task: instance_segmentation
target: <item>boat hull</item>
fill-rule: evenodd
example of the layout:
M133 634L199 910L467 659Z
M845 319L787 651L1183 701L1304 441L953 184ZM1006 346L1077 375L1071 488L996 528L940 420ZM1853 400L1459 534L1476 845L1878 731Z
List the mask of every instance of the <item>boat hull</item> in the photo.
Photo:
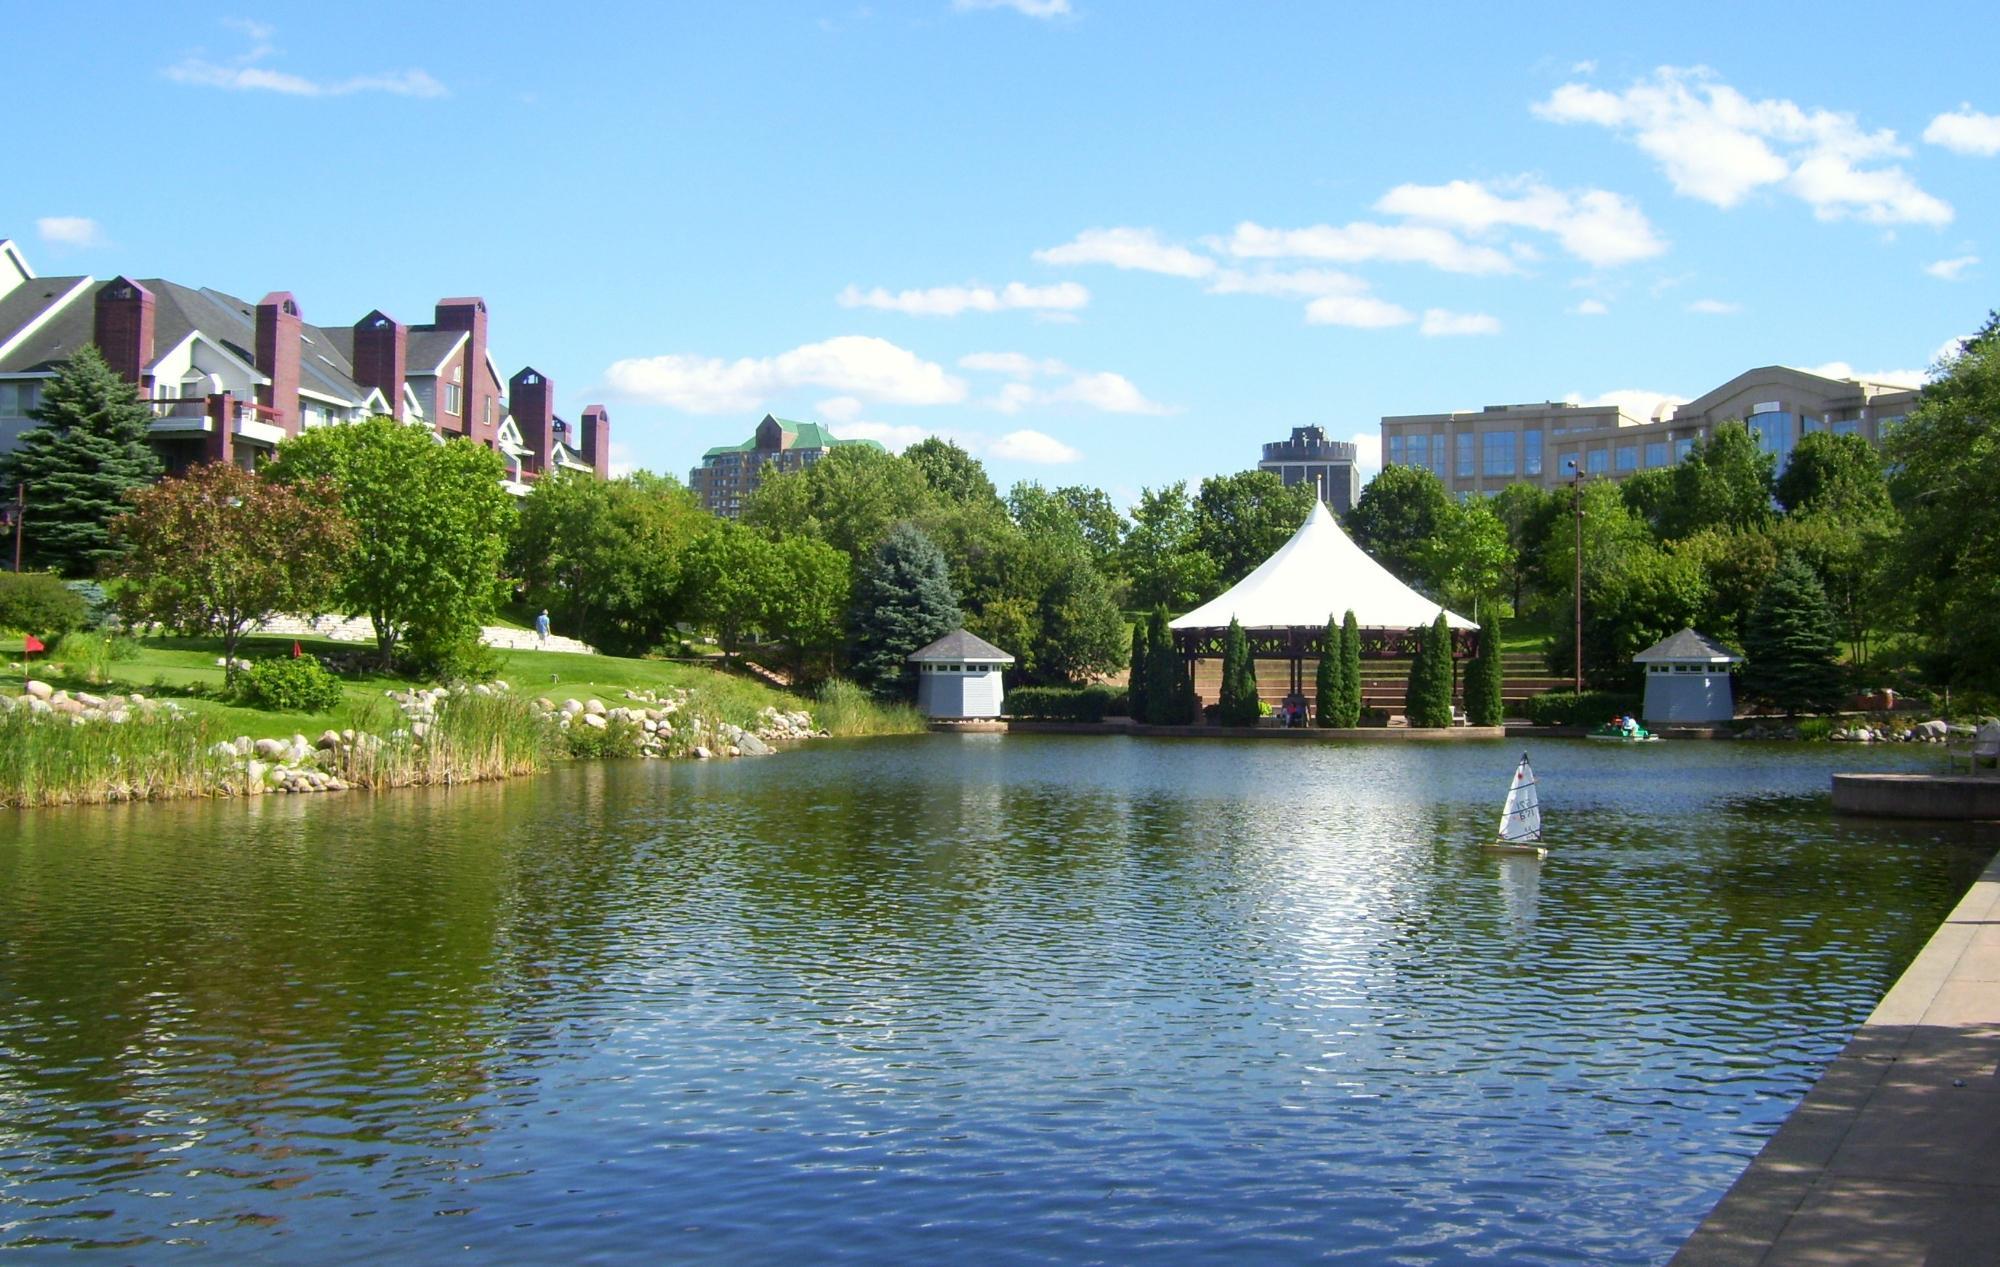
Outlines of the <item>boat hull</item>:
M1545 859L1547 855L1547 848L1537 845L1524 843L1500 841L1492 841L1484 843L1483 848L1496 854L1533 857L1537 859Z

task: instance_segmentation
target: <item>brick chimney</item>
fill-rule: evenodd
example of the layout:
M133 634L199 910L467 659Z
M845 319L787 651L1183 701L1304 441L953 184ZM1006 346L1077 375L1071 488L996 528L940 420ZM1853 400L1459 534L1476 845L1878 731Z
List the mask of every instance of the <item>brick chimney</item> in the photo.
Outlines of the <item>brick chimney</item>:
M610 425L608 411L600 403L586 406L583 412L580 427L581 434L579 447L584 460L593 467L599 480L609 478Z
M509 382L509 410L531 455L523 461L524 469L538 473L550 469L550 444L554 418L552 386L547 378L532 367L524 367Z
M120 276L104 284L96 294L93 341L112 369L145 392L150 388L146 371L155 357L155 299L151 292L133 280Z
M298 305L290 292L271 292L256 307L256 367L271 381L256 388L257 403L276 412L276 417L259 419L281 426L289 437L298 435L301 429L299 390L300 383L301 321Z
M400 421L405 415L404 389L407 373L408 328L376 309L353 326L353 363L355 380L361 387L379 389L388 401L389 414Z
M483 299L475 297L441 299L435 307L435 329L466 331L469 337L464 354L463 399L465 435L490 447L495 440L500 414L497 394L488 384L486 373L487 341L487 310ZM490 420L488 401L492 401Z

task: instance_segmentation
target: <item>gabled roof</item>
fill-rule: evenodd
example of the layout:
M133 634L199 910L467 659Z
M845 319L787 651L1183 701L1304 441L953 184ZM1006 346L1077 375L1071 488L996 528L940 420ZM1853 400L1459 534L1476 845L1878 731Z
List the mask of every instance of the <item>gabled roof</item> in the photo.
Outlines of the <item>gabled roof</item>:
M62 320L61 307L91 309L89 304L81 302L90 292L77 293L78 287L91 279L83 276L28 278L0 295L0 348L7 348L17 334L42 321L56 322ZM41 331L30 333L0 361L0 371L25 372L38 367L29 350L40 347Z
M1690 628L1685 628L1633 657L1633 662L1639 664L1666 663L1697 663L1720 664L1741 662L1742 658L1718 642Z
M868 438L842 439L835 436L823 424L782 419L768 414L765 419L776 424L786 435L785 450L829 449L852 446L865 446L880 449L885 448L879 442ZM749 438L737 444L715 446L703 452L704 459L730 453L756 452L758 448L755 432Z
M1235 619L1246 628L1322 628L1351 609L1360 626L1375 628L1414 628L1430 626L1442 611L1450 628L1471 629L1477 625L1429 600L1390 573L1349 539L1324 504L1317 501L1300 529L1266 561L1222 595L1171 622L1173 629L1222 628Z
M413 328L409 331L407 345L407 375L411 377L438 375L445 361L470 337L467 332L458 330L430 330Z
M958 629L911 654L906 660L911 663L962 662L982 662L1002 664L1015 664L1015 657L963 629Z

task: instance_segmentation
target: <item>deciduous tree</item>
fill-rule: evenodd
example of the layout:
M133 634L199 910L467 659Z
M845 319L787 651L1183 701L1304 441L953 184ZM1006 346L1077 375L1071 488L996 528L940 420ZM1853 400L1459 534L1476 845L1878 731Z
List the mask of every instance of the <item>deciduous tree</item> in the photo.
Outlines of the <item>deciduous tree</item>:
M1452 500L1437 476L1425 468L1401 464L1387 465L1364 489L1346 519L1346 529L1355 542L1393 574L1410 584L1428 584L1425 550L1451 512Z
M689 548L711 520L687 489L671 478L643 472L609 482L570 470L545 474L522 502L508 552L509 567L521 581L530 606L551 610L556 628L617 655L639 655L659 646L682 611L683 568Z
M1192 546L1217 564L1219 585L1228 586L1243 578L1279 548L1302 526L1317 497L1313 485L1303 483L1287 487L1272 471L1255 470L1204 479L1195 498Z
M130 509L111 523L112 539L125 550L113 568L125 581L118 594L120 613L130 624L157 623L189 636L215 636L223 642L226 678L234 679L238 644L249 628L281 612L318 613L330 601L354 543L353 526L340 509L337 490L325 479L280 486L230 464L205 464L132 494Z

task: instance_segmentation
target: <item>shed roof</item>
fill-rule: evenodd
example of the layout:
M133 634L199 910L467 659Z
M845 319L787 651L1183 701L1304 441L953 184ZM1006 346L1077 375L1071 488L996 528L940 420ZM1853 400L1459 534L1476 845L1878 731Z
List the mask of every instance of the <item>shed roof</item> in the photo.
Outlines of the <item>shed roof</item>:
M1739 663L1742 658L1720 643L1690 628L1683 629L1633 657L1633 662L1639 664L1664 663Z
M957 629L906 657L910 663L924 663L974 661L1010 664L1015 663L1015 657L963 629Z

